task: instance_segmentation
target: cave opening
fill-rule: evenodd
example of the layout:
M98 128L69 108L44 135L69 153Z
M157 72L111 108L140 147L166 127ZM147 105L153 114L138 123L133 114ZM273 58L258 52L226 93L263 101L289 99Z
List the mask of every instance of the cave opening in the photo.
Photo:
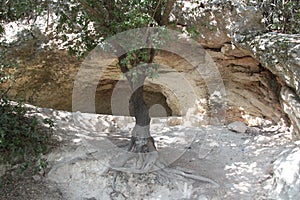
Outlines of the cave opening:
M100 80L97 87L95 95L95 110L97 114L104 114L120 116L130 116L129 109L129 100L131 95L131 91L127 81L125 80L116 80L107 79L103 80ZM170 107L166 96L158 85L150 84L145 84L144 98L147 106L149 110L151 117L165 117L172 116L175 114Z

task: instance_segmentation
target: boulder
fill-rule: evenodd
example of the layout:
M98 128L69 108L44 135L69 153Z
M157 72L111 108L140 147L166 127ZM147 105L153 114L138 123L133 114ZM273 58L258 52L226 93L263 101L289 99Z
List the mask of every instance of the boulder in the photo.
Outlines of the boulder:
M242 122L232 122L234 123L230 123L228 126L228 129L235 132L241 133L245 133L247 130L247 126Z
M280 200L291 200L300 199L300 146L294 148L283 151L274 162L272 165L272 169L273 177L272 179L273 183L273 187L271 193L272 198Z

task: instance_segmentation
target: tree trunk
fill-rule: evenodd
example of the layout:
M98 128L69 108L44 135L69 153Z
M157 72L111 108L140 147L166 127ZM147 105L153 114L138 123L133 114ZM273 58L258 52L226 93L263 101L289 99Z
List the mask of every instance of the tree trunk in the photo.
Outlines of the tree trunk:
M127 80L130 82L131 88L133 92L129 102L130 110L131 114L133 114L135 118L136 122L135 126L132 131L131 136L132 134L130 146L128 150L132 152L139 153L145 153L149 152L156 151L156 146L155 148L154 140L151 135L150 132L150 122L151 120L148 109L144 100L143 93L144 95L144 82L146 78L146 76L144 72L142 72L138 74L137 80Z

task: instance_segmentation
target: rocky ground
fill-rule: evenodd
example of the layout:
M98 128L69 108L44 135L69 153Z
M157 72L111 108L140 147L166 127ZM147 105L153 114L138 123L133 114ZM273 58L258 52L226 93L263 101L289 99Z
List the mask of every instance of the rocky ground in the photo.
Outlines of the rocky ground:
M23 173L8 172L1 179L1 190L0 199L42 199L54 200L59 199L84 200L129 199L197 199L201 200L210 199L259 199L276 199L271 192L275 185L274 181L272 163L282 151L294 148L297 144L291 141L290 133L284 127L274 126L255 132L238 133L230 131L227 127L186 127L182 125L170 126L170 119L153 119L151 129L160 154L168 163L171 168L182 168L195 170L197 174L211 179L218 183L218 186L205 182L194 181L186 178L179 179L173 178L171 173L166 177L153 172L146 174L128 174L122 173L117 176L114 189L113 188L114 177L112 172L106 172L109 162L113 162L117 155L125 150L129 137L129 132L134 124L133 118L64 112L46 109L40 109L38 115L42 117L50 116L54 118L56 123L55 138L57 142L57 147L44 157L48 160L48 168L39 174L35 174L28 170Z

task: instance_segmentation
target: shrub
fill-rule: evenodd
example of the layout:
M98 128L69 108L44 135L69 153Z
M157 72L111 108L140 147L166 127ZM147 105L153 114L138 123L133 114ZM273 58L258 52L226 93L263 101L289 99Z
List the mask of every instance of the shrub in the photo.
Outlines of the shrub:
M51 120L47 119L43 120L42 122L34 116L27 115L28 109L19 101L15 103L9 100L7 96L8 89L1 89L1 84L13 80L14 76L13 74L10 74L8 69L12 67L12 65L8 63L3 63L3 53L0 57L2 61L0 68L0 155L3 157L0 157L0 162L8 162L11 164L23 164L20 166L29 166L29 164L33 164L38 162L38 167L45 167L44 164L45 164L40 158L41 155L45 153L47 149L47 145L52 131L53 123Z
M0 152L6 156L5 161L9 161L13 164L20 163L34 162L39 159L42 154L46 152L47 148L47 142L51 133L51 128L54 124L49 120L44 120L43 122L50 125L50 129L46 129L39 121L36 117L32 116L26 116L27 109L19 101L15 106L5 97L1 99L0 104Z

